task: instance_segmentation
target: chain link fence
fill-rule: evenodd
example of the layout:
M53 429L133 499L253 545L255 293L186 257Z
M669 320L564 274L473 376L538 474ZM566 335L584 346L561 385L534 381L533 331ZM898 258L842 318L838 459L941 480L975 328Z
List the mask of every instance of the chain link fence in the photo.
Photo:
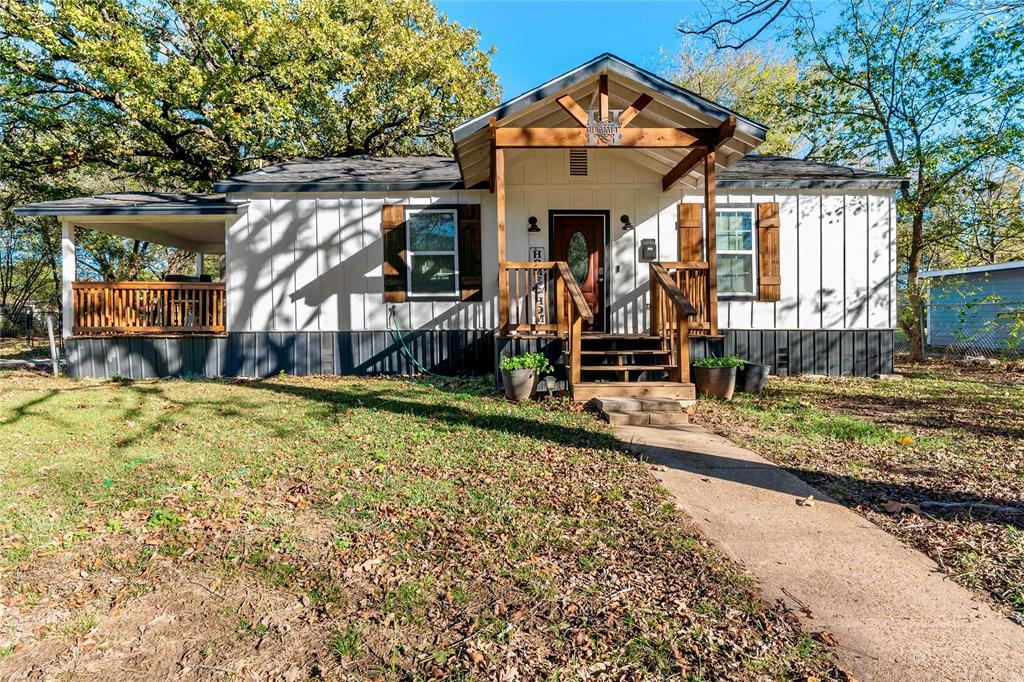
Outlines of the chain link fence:
M1021 359L1024 355L1024 300L1018 301L991 301L948 304L928 304L920 317L924 342L924 354L929 357L945 357L958 359L970 356L1003 359ZM901 329L896 331L893 350L898 354L910 353L910 340Z
M47 325L47 317L51 317L53 321L55 339L58 344L62 344L61 324L62 318L59 310L48 310L36 308L29 308L15 313L0 310L0 358L48 356L49 348Z

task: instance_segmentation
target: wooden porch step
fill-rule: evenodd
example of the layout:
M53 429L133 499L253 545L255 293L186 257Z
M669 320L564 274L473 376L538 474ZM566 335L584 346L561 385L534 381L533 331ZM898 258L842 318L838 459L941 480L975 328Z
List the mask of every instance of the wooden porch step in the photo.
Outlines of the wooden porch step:
M640 355L668 355L670 351L663 349L637 349L635 350L581 350L581 355L600 355L617 356Z
M648 340L661 339L659 335L628 333L616 333L594 332L583 332L581 339L582 341L593 340Z
M649 365L581 365L580 370L584 372L589 371L633 371L656 370L664 371L665 370L675 368L675 364L651 364Z
M681 400L696 400L695 386L691 383L685 383L662 381L650 382L582 382L572 385L572 396L575 401L586 402L599 397L609 398L614 397L637 398L667 398Z

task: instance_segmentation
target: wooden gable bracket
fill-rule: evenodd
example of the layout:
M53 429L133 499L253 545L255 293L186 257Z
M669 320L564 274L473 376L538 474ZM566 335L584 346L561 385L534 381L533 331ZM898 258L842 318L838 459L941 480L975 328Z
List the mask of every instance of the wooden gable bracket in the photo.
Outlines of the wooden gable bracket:
M663 192L667 191L683 177L697 166L709 153L717 150L735 135L737 121L735 115L731 115L715 129L715 144L704 147L697 147L693 149L674 167L662 178Z
M708 147L715 145L717 141L717 128L626 128L620 130L620 138L619 147L632 148L684 148L697 146ZM610 146L601 144L593 145L588 144L588 132L587 128L497 128L496 133L496 146L500 148L575 148L593 146Z
M588 115L578 103L569 95L565 95L555 100L570 116L579 126L584 127L588 126Z

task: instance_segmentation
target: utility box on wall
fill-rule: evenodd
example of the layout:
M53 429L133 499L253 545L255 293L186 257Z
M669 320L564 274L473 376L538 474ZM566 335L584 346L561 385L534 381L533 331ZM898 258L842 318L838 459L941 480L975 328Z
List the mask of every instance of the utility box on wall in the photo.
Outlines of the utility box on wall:
M657 260L657 244L655 239L641 239L638 249L638 260L641 262L652 262Z

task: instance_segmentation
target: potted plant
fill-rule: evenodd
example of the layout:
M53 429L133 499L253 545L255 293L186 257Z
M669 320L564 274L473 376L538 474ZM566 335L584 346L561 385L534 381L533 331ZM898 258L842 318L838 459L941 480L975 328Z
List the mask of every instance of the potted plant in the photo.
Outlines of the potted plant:
M504 390L507 398L511 400L520 401L529 399L536 391L541 375L553 371L552 366L545 355L541 353L527 353L518 355L503 357L499 362Z
M761 364L748 361L745 361L742 367L737 370L736 386L736 390L740 392L753 393L760 393L762 392L771 368L770 365Z
M694 362L694 382L698 394L725 400L731 400L735 389L737 369L745 364L743 360L733 355L728 355L721 357L711 356L700 359Z

